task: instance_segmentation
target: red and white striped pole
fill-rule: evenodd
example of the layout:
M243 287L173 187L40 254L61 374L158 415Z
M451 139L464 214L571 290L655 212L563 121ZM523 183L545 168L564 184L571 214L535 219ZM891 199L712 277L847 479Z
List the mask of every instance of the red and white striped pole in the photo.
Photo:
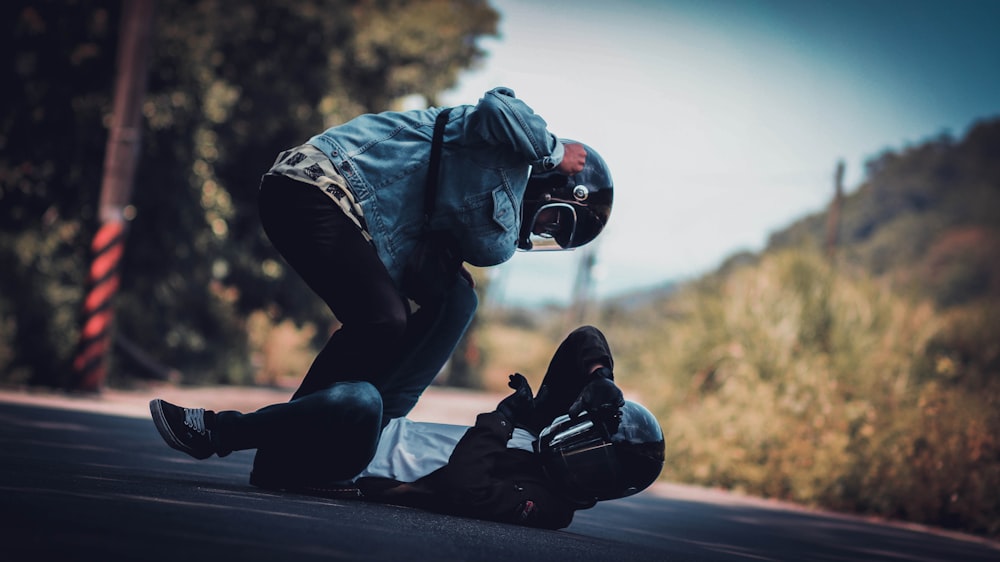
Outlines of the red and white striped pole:
M123 0L122 24L119 39L112 123L106 147L100 202L100 226L92 242L93 260L88 278L88 292L84 301L82 327L77 354L74 360L74 389L87 392L100 392L106 378L108 353L111 347L114 312L113 300L119 285L120 262L124 251L126 216L141 144L141 108L145 95L155 0Z
M113 318L113 298L118 291L120 262L124 250L125 224L123 220L105 222L99 229L93 240L91 248L93 256L88 279L88 292L84 302L83 322L78 351L73 363L74 371L77 377L75 387L79 390L98 392L106 379L107 363L106 359L111 343L111 330Z

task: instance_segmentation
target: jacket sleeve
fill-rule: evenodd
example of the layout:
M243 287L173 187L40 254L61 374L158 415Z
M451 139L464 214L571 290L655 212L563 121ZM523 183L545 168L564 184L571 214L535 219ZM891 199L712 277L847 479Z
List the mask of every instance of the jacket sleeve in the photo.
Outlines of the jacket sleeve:
M478 415L475 426L467 431L456 447L443 474L449 502L462 515L528 526L555 529L567 527L571 522L576 508L549 490L544 478L530 476L530 471L518 471L520 477L513 474L499 474L499 464L511 465L516 456L523 456L526 465L532 465L532 452L508 449L506 445L513 431L513 426L502 414L493 412Z
M545 120L534 112L529 106L515 96L514 92L508 88L500 87L487 92L469 115L471 132L489 144L507 146L527 158L534 167L540 169L550 169L560 164L564 154L564 148L555 135L549 132Z

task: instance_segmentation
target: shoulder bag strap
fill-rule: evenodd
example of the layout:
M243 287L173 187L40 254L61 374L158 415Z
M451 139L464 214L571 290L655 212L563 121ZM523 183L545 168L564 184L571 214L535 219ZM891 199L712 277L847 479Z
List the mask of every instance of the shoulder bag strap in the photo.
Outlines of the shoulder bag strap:
M425 189L424 213L425 217L425 227L429 225L432 214L433 215L436 202L436 192L438 180L438 173L440 166L441 149L443 142L444 129L452 108L449 107L442 110L436 118L432 142L428 172Z

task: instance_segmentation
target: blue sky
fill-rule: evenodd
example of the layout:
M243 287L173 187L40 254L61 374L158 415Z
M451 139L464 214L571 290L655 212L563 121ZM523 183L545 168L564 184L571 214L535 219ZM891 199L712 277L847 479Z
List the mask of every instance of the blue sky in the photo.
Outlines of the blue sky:
M487 88L507 85L548 121L550 129L560 136L582 140L600 151L612 168L617 198L609 227L596 243L597 263L596 296L605 297L705 273L737 250L761 250L770 233L806 214L821 210L832 195L834 166L842 158L847 167L846 186L851 191L862 181L864 162L887 149L900 149L947 131L959 137L978 119L1000 116L1000 0L843 0L823 2L808 0L618 0L614 2L583 0L492 0L501 15L499 38L481 42L489 55L482 68L465 74L459 86L444 97L444 103L474 103ZM554 254L520 254L494 270L497 302L515 304L569 301L580 251Z

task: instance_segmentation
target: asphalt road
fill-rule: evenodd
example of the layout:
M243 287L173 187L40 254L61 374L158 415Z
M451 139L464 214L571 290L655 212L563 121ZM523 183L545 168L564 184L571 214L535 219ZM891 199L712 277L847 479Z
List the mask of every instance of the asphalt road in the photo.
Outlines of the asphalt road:
M164 446L149 419L0 402L0 561L97 560L233 560L241 562L260 560L545 560L604 561L737 560L852 561L856 560L957 561L1000 560L1000 549L996 543L915 526L893 525L688 487L661 485L631 498L601 504L578 514L568 530L546 531L440 515L388 505L260 491L246 483L252 455L241 451L223 459L196 461Z

